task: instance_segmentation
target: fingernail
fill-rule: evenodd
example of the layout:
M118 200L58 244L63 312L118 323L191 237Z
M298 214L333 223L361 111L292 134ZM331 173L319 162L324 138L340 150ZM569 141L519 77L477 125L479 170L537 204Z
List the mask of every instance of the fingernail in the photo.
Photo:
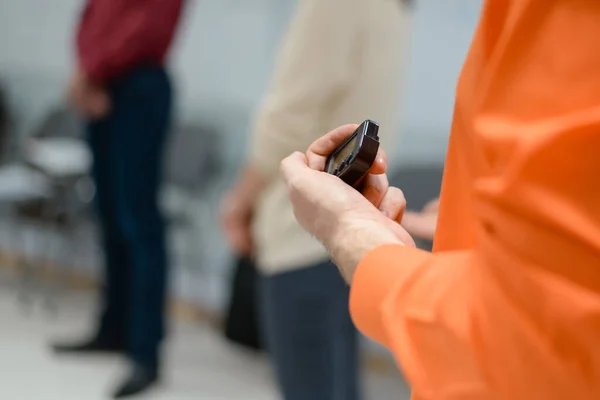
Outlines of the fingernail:
M381 213L387 218L389 218L389 214L388 211L384 210L381 210Z

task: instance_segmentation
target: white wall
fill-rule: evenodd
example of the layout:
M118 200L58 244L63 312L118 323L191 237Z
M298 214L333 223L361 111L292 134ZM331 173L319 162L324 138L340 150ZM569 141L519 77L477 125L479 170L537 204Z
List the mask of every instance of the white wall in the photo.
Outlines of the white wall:
M445 155L452 114L456 81L469 45L478 18L481 1L477 0L416 0L416 8L414 16L411 44L401 110L402 120L402 139L399 144L399 164L407 164L442 162Z
M58 101L62 95L71 62L70 42L79 1L75 0L63 0L59 2L51 2L39 0L0 1L0 79L9 92L11 106L15 116L19 133L23 133L40 114L47 104Z

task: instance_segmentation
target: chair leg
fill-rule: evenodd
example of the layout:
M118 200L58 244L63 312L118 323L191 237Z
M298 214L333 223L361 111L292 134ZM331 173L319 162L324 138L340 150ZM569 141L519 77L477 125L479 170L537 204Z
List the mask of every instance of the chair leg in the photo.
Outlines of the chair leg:
M194 241L196 250L194 263L191 272L192 275L201 276L205 286L204 300L209 302L212 297L216 288L213 283L213 275L214 267L207 258L205 252L210 246L206 239L205 230L202 228L209 223L212 211L209 202L205 199L201 199L198 203L197 209L199 214L194 218L198 218L192 224L190 237ZM202 221L199 223L196 221Z
M184 264L182 269L184 276L184 285L183 290L186 295L192 295L195 288L194 274L198 271L196 264L195 253L193 250L199 247L199 243L191 243L191 239L193 239L193 232L194 226L190 227L187 227L183 233L184 239L183 241L184 245L182 251L182 256L181 258Z
M190 221L185 232L185 244L184 255L185 267L184 271L187 284L186 293L191 295L197 288L197 279L198 275L206 275L208 285L209 283L210 266L205 262L204 255L205 243L201 225L196 224L196 218L200 217L201 221L206 222L206 208L204 203L191 203L195 200L189 199L186 209L194 209L199 210L201 216L191 215L192 221Z
M65 224L62 229L61 242L60 248L62 249L59 255L69 254L69 257L56 257L60 264L57 269L52 287L53 290L48 291L45 303L47 310L55 316L59 310L58 305L61 297L67 294L69 287L69 280L74 272L74 264L73 260L77 260L78 251L76 222L67 214Z
M43 305L47 313L52 317L56 317L58 313L58 303L60 295L66 290L67 284L65 281L69 276L72 264L70 261L75 254L77 248L75 230L75 222L74 210L70 209L68 202L68 189L63 191L58 197L56 208L53 213L51 212L50 219L55 222L54 227L59 233L60 240L57 246L58 250L52 259L56 265L50 276L53 278L47 280L43 293ZM65 254L69 254L69 257L64 257ZM49 269L47 263L46 270ZM60 220L62 216L63 221Z
M16 216L13 208L11 208L9 212L6 224L6 249L3 249L3 253L7 261L8 261L6 279L3 283L3 289L5 289L12 293L18 293L20 281L19 279L21 271L21 265L19 264L20 256L20 241L18 241L18 231L20 227L16 220Z
M50 316L55 317L57 313L57 308L53 298L53 294L56 289L55 286L58 279L58 275L61 274L57 264L58 258L62 253L62 237L60 238L59 243L53 243L52 238L46 238L42 259L42 267L46 274L46 279L42 295L42 304L44 309ZM59 211L49 206L46 212L46 217L50 222L51 229L60 232L60 223L56 220L59 216ZM58 248L58 252L52 250ZM56 265L51 265L56 262Z
M17 255L17 267L20 274L18 277L17 292L17 299L24 313L31 314L33 311L35 285L35 281L33 267L29 253L30 247L30 242L28 238L26 226L19 234L23 244L22 249L22 254Z

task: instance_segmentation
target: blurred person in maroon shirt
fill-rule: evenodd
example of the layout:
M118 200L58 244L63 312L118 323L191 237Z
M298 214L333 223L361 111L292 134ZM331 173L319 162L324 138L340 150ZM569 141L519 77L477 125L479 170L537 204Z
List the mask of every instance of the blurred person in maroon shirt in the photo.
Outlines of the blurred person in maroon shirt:
M164 66L166 54L172 41L182 8L182 0L87 0L77 34L77 68L70 82L69 93L71 102L88 120L88 137L94 160L92 173L97 189L96 204L102 228L105 257L103 305L95 335L81 343L56 345L55 350L60 353L123 353L131 360L132 369L114 393L115 399L143 391L158 380L160 369L160 344L165 334L165 311L168 261L165 247L165 227L157 201L161 177L161 163L171 115L172 97L171 83Z

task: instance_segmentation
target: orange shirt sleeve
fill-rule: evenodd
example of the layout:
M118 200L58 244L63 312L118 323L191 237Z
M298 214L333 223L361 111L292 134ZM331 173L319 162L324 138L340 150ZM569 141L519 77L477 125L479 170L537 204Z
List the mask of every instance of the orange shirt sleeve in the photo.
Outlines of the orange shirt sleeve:
M366 335L391 349L405 375L416 393L426 393L442 387L444 391L456 391L459 386L457 394L464 395L463 389L481 391L481 380L473 364L473 352L469 329L470 309L474 298L469 271L473 266L469 252L451 252L437 255L401 245L386 245L373 250L365 256L355 273L352 287L350 305L355 324Z
M446 173L440 209L447 213L464 205L460 202L443 204L447 199L466 198L469 209L456 214L470 220L440 219L440 223L454 221L454 226L443 226L444 239L468 227L470 248L451 252L452 245L439 246L449 251L430 253L397 245L382 246L368 253L357 268L353 279L350 306L354 321L361 331L390 348L419 399L600 399L600 251L600 191L598 184L600 165L600 2L580 0L550 1L487 1L483 16L457 88L457 101L451 144L455 165L460 165L464 173L456 176L457 167Z

